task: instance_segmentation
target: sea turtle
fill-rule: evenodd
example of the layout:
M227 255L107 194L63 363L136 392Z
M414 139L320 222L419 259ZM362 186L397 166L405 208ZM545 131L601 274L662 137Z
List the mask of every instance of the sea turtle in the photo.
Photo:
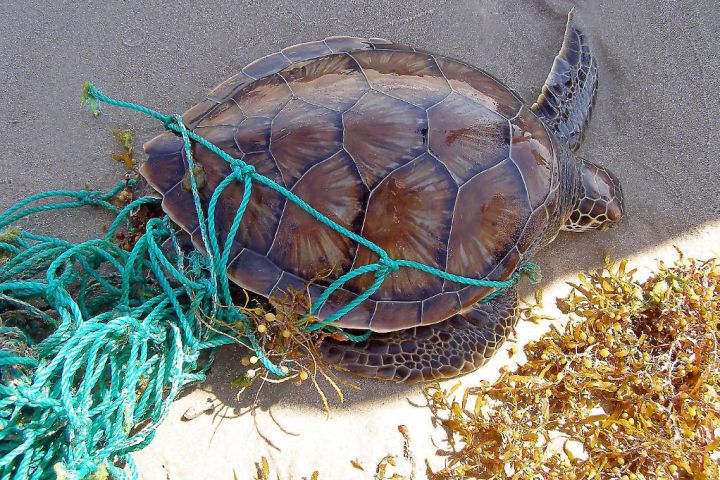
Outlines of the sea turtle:
M290 47L255 61L211 91L206 99L181 115L187 128L211 141L235 158L242 158L264 176L278 182L336 222L383 247L391 258L411 259L454 274L492 280L507 280L519 265L563 230L581 231L615 226L623 217L622 191L616 176L604 168L576 157L573 153L580 145L592 110L597 84L597 62L570 12L563 44L537 101L531 107L490 74L461 61L376 38L334 37ZM514 287L485 303L481 302L493 289L457 284L417 270L402 268L392 273L372 296L335 323L346 329L371 329L370 339L357 343L327 338L319 347L326 360L358 375L398 381L418 381L451 377L480 367L499 346L517 322L517 294ZM375 253L323 225L280 194L256 182L232 250L227 276L240 287L275 301L307 288L313 301L342 273L379 260ZM146 143L142 175L163 197L163 209L203 249L180 136L166 132ZM201 145L194 144L195 173L204 207L216 187L231 171L231 166ZM222 245L243 196L243 182L235 182L221 195L216 214L218 236ZM331 295L317 315L327 318L375 281L373 273L365 273Z

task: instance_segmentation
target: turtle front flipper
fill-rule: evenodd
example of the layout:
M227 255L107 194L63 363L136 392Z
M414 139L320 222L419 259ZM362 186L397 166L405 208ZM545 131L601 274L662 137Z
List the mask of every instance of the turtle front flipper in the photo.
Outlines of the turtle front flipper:
M450 378L471 372L485 363L502 344L517 322L517 290L512 288L490 301L474 305L470 310L439 323L386 333L375 333L366 341L355 343L330 339L324 340L319 349L325 360L350 373L364 377L410 383Z
M569 14L562 48L556 57L541 93L532 108L539 117L543 119L550 129L554 131L560 140L566 142L573 152L578 149L583 140L585 131L591 115L598 83L598 71L597 62L591 51L586 37L576 24L572 10Z

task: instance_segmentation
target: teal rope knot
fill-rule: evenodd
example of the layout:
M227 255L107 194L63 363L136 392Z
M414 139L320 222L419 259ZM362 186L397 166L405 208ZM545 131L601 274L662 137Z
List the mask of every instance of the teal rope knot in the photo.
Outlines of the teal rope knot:
M378 262L380 268L376 272L376 277L383 278L399 270L400 266L399 263L388 256L383 256Z
M162 116L160 119L165 129L171 131L175 131L175 128L172 126L184 127L182 124L182 120L181 116L177 114Z
M83 191L78 194L78 200L85 204L95 206L104 206L104 196L98 191Z
M233 171L234 179L241 180L248 176L252 178L255 174L256 170L254 166L246 163L244 161L237 159L232 159L229 163Z

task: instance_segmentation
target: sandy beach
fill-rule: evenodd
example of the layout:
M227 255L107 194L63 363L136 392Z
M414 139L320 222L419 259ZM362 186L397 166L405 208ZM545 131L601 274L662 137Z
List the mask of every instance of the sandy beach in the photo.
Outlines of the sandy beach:
M541 266L546 300L567 291L565 283L582 270L601 266L605 254L629 258L646 273L657 258L674 259L674 244L690 255L704 258L720 254L719 137L720 52L716 44L719 30L713 2L629 2L610 0L603 2L456 0L384 2L367 0L290 2L285 0L225 2L215 1L66 3L33 1L0 3L0 140L4 147L0 159L0 210L33 193L51 189L109 188L124 176L124 166L109 159L116 148L111 129L132 129L138 145L159 133L163 126L141 115L107 107L97 119L78 103L83 82L91 81L111 96L148 105L163 112L181 112L203 97L207 91L251 61L291 45L335 35L382 37L470 62L495 75L531 103L538 94L561 43L567 12L574 6L600 64L600 85L592 123L580 156L611 168L623 182L628 219L619 229L599 233L563 234L534 260ZM342 405L327 387L332 409L327 417L313 385L270 384L238 394L229 382L236 376L241 349L223 347L207 381L188 390L174 405L150 446L134 455L144 479L251 479L257 462L264 455L281 480L299 479L319 469L321 479L370 479L377 463L387 454L401 454L403 441L396 426L407 425L417 466L416 479L424 478L424 459L441 466L442 460L435 455L442 433L433 428L419 387L353 380L361 389L348 390ZM42 216L18 226L57 233L76 240L98 235L108 216L89 210ZM495 377L500 366L522 360L521 353L509 359L504 349L486 366L461 380L465 386ZM520 324L517 333L519 346L539 336L548 325ZM192 420L181 420L186 410L204 405L209 400L216 407ZM349 463L356 458L366 470L361 472ZM547 300L547 315L559 315ZM533 290L524 284L524 294L529 297Z

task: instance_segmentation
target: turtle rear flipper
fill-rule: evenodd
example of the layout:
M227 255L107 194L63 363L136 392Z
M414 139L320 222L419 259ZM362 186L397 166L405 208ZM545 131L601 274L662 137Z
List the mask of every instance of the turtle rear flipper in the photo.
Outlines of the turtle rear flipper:
M440 323L386 333L373 333L368 340L356 343L337 341L329 338L324 340L319 349L325 360L350 373L364 377L410 383L450 378L473 371L485 363L502 344L517 321L517 290L513 287L487 303L478 303L465 313L456 315Z
M591 51L587 39L575 22L573 11L568 14L568 19L562 48L556 57L541 93L532 108L556 134L560 140L566 142L573 151L577 150L582 142L586 128L591 116L598 82L598 71L597 62Z

